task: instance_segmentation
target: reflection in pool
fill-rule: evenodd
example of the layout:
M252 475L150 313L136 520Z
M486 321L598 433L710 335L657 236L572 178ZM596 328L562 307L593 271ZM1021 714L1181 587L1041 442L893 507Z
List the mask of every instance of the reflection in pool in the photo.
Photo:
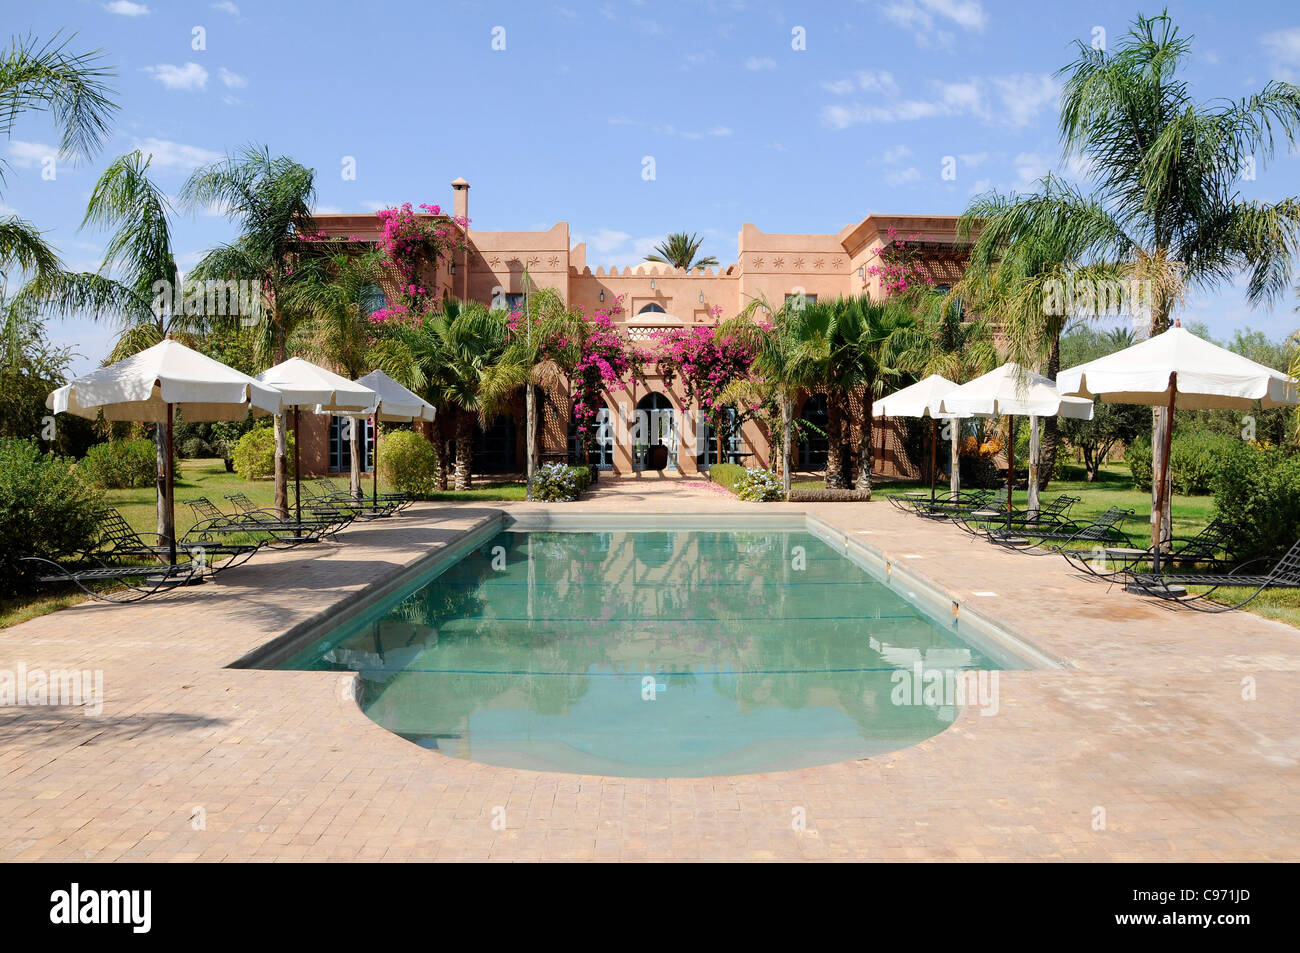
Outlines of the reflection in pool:
M445 755L509 767L634 777L675 777L766 772L861 758L911 745L943 730L956 715L950 698L906 697L915 671L995 669L999 666L864 570L806 531L504 532L435 576L330 633L280 667L358 671L363 680L362 708L380 725Z

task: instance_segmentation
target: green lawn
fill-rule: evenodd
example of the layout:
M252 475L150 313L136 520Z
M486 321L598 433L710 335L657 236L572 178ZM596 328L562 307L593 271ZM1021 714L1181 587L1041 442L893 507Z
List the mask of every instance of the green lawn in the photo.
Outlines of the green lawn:
M1053 481L1041 498L1046 501L1061 493L1081 497L1069 513L1076 518L1094 518L1112 506L1134 509L1134 515L1123 527L1139 544L1150 539L1149 518L1151 507L1149 491L1135 489L1127 464L1118 463L1103 468L1095 482L1086 482L1081 469L1067 468L1067 479ZM1174 535L1187 537L1195 534L1205 527L1213 516L1214 506L1213 496L1190 496L1174 494L1171 503ZM1261 593L1246 609L1267 618L1279 620L1300 628L1300 590L1275 590ZM879 498L928 489L928 485L915 482L897 482L876 487L872 497ZM1231 604L1249 595L1249 591L1225 588L1215 592L1214 601ZM797 487L814 489L825 485L820 481L804 480L793 483ZM1027 495L1023 490L1013 493L1014 505L1024 506ZM940 483L937 492L944 493L948 484Z
M243 492L259 506L272 507L274 500L273 480L248 481L236 474L226 472L220 459L190 459L181 461L175 484L177 532L182 535L195 524L191 509L183 503L194 497L206 497L223 510L233 510L225 495ZM0 628L4 628L82 601L84 597L80 591L69 586L70 592L50 591L41 594L0 600ZM155 487L105 491L105 497L137 531L153 533L156 529ZM523 500L526 492L523 482L485 482L468 491L437 493L430 497L431 501L484 501ZM346 474L334 478L335 483L346 487L348 479ZM289 487L289 502L292 510L294 488L291 480ZM370 494L371 484L368 478L363 483L364 493ZM381 481L379 491L390 489Z

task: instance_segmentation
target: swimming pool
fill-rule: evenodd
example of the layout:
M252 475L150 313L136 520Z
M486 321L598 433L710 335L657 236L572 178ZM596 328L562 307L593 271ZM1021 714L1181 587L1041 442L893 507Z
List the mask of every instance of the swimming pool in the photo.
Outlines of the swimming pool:
M563 531L513 528L498 531L280 660L276 668L357 671L361 679L360 705L372 720L405 738L449 756L509 767L629 777L685 777L767 772L862 758L912 745L945 729L960 710L950 691L922 692L922 680L962 672L1027 666L1005 647L971 635L828 542L804 528L685 528Z

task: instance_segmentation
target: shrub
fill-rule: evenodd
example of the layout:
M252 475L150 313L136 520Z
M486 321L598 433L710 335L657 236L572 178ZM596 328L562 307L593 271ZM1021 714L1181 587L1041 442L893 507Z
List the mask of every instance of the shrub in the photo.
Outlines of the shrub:
M764 502L784 499L784 492L782 482L773 471L757 468L749 468L736 480L734 487L737 497L742 500L750 502Z
M576 500L590 482L590 474L588 470L585 479L579 471L587 469L560 463L544 464L535 470L533 484L533 497L535 501L550 502L564 502Z
M1216 476L1227 457L1242 446L1242 441L1227 435L1203 432L1183 434L1175 433L1172 443L1170 466L1170 479L1172 492L1188 495L1202 495L1210 493ZM1152 484L1152 449L1149 437L1141 437L1130 445L1125 456L1138 488L1150 491Z
M236 472L248 480L264 479L274 475L275 440L273 428L268 426L259 426L243 435L235 446L233 457ZM287 441L287 451L286 472L289 477L294 476L294 458L295 436L291 429L286 435Z
M1300 455L1280 449L1259 449L1236 441L1236 446L1222 460L1213 483L1216 512L1241 525L1245 545L1236 555L1244 558L1273 557L1283 552L1300 539Z
M587 465L570 465L575 472L578 482L579 494L583 493L590 487L592 480L592 468Z
M400 492L418 496L427 495L437 489L438 458L436 449L432 443L420 434L409 430L400 430L385 434L379 442L378 457L378 466L384 481Z
M80 553L94 547L99 514L103 506L102 495L84 482L74 461L42 452L33 440L0 440L0 594L9 594L29 586L24 576L30 577L33 571L17 560L26 555L54 559Z
M142 487L152 485L157 481L157 448L152 440L142 439L116 440L92 446L80 464L80 475L85 482L96 487L111 489Z
M737 464L721 463L715 463L710 467L709 474L710 480L734 492L736 488L736 482L746 473L745 468Z

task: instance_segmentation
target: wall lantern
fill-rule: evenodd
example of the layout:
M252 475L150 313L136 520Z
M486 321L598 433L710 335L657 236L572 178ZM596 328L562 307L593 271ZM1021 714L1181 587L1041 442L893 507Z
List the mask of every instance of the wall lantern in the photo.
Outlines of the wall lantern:
M450 263L449 273L454 276L456 273L456 264L454 258Z
M603 289L599 293L599 301L604 303L605 297L605 293Z
M698 299L700 303L704 303L705 299L704 293L701 291L699 294Z
M651 278L649 285L651 290L655 290L656 284L655 279Z

